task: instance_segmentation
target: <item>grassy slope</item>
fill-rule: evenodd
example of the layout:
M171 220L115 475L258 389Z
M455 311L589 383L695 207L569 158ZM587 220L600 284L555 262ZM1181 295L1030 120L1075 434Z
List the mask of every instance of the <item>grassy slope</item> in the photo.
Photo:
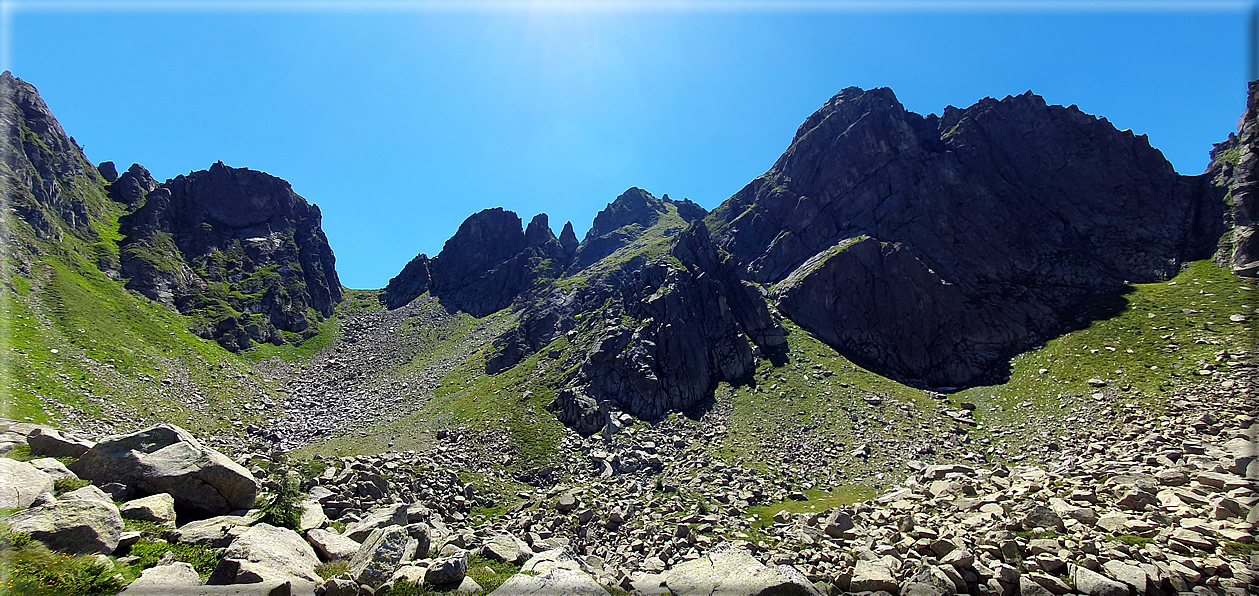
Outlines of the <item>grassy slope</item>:
M203 434L225 432L262 417L261 410L248 415L240 406L263 395L261 378L216 344L190 334L190 320L166 307L124 290L120 281L109 279L96 264L117 262L118 220L124 207L105 198L103 189L83 183L74 190L99 212L87 233L63 233L60 243L39 238L22 220L12 219L6 222L18 245L8 247L0 287L0 308L4 315L0 335L4 395L0 416L42 422L64 421L70 412L92 419L128 423L171 421Z

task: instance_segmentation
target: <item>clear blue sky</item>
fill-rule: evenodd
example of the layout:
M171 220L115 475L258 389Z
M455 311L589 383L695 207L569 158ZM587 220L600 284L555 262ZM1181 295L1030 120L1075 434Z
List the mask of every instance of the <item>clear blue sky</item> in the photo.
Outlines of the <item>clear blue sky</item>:
M218 162L261 170L289 180L296 192L320 206L343 284L353 288L380 288L420 251L434 256L464 218L481 209L502 205L526 219L546 211L557 234L567 219L583 237L596 213L629 186L696 201L710 210L773 164L801 122L841 88L889 86L908 109L924 114L1032 89L1052 103L1074 105L1148 137L1182 174L1201 174L1211 145L1233 131L1244 104L1251 5L1244 2L1158 4L1112 2L1104 12L1044 1L1031 11L1010 2L976 10L973 4L940 8L912 2L886 12L836 1L777 11L772 4L658 3L641 10L518 3L463 9L413 3L366 12L343 5L281 5L273 10L246 10L234 2L208 2L193 10L172 10L173 3L107 4L6 2L3 66L36 86L64 126L94 160L145 164L160 181Z

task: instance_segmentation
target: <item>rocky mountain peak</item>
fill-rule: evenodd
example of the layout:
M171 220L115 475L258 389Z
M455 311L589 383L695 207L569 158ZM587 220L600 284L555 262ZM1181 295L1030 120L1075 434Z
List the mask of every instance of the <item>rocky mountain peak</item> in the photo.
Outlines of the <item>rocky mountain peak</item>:
M558 239L559 242L570 259L577 249L579 242L577 238L571 221L566 221L562 231Z
M282 331L313 335L317 319L330 316L343 295L331 249L321 227L321 211L293 191L287 182L263 172L229 167L218 161L210 169L176 177L150 191L135 212L122 218L122 268L128 287L200 319L198 332L233 350L246 348L253 342L284 343ZM132 176L139 182L148 172L134 165L115 185Z
M114 172L114 178L109 188L110 196L116 200L131 205L136 205L143 197L156 188L159 184L151 175L147 169L139 164L134 164L119 177L114 170L112 162L104 162L101 167L108 163L109 167L104 170Z
M905 110L890 91L849 89L840 92L806 121L783 156L767 172L719 207L709 219L720 244L745 264L745 276L766 284L791 279L776 294L782 312L849 356L907 380L938 386L966 385L988 375L1015 352L1063 329L1058 315L1097 295L1118 292L1127 281L1159 281L1176 274L1181 263L1208 255L1222 231L1220 205L1199 180L1179 176L1147 140L1072 107L1050 106L1031 92L998 100L987 98L970 107L926 118ZM880 323L889 319L907 323L902 330Z
M454 236L445 242L442 250L433 261L433 278L436 286L452 291L460 290L496 265L508 260L525 248L525 238L520 217L500 207L483 210L467 218L460 226Z
M3 154L6 167L0 174L3 179L9 205L21 220L30 226L38 237L59 241L63 232L68 232L87 240L96 240L98 235L92 226L92 221L104 213L104 197L100 190L103 180L76 142L67 135L34 86L4 70L0 75L0 123L4 136Z
M664 201L637 187L630 187L596 215L591 228L586 235L586 240L604 236L622 227L635 224L645 227L652 225L666 210Z
M536 247L541 246L551 241L558 241L549 226L549 217L544 213L540 213L531 220L525 231L525 245L528 247Z

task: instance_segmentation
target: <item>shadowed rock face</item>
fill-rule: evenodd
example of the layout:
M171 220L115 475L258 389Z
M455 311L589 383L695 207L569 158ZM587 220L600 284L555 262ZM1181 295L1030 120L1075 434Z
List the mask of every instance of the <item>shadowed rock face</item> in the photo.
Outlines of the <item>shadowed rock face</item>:
M565 247L550 229L547 214L537 214L525 230L519 215L501 208L485 209L467 218L453 237L446 242L441 253L430 261L423 253L411 261L399 275L390 280L382 295L385 305L391 309L401 307L428 291L453 308L479 317L491 314L509 306L522 294L540 280L557 277L571 259L575 247ZM572 226L569 222L564 229L572 236Z
M1255 230L1259 217L1259 130L1259 80L1248 84L1247 107L1238 125L1238 133L1214 147L1211 153L1212 161L1207 173L1214 184L1226 193L1226 203L1232 206L1227 215L1233 224L1232 231L1222 239L1220 261L1229 266L1239 275L1250 277L1259 276L1259 236Z
M1220 194L1201 177L1180 177L1148 141L1071 107L1050 106L1032 93L1000 100L986 99L964 110L948 107L941 118L906 112L889 89L842 91L801 125L791 145L773 167L715 210L708 220L720 245L745 264L744 275L758 282L781 282L774 295L782 312L835 347L868 364L906 380L934 386L958 386L978 382L1000 370L1008 356L1064 329L1063 313L1095 297L1120 292L1126 284L1171 278L1185 261L1209 257L1222 230Z
M187 313L201 314L205 320L198 332L231 350L248 348L251 341L282 343L281 330L312 335L317 318L331 315L342 294L332 251L321 228L321 211L293 192L288 182L261 172L227 167L220 162L208 169L172 179L146 194L143 205L120 221L125 238L121 245L123 275L130 278L126 286Z

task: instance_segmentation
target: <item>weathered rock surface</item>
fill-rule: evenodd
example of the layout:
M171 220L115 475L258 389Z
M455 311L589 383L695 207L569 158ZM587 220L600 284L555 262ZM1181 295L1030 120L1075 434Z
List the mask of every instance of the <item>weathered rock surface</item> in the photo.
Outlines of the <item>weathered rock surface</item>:
M219 161L208 170L178 176L147 193L142 207L121 219L122 274L129 279L126 287L188 314L194 314L205 321L193 331L231 350L246 349L254 342L284 343L281 331L314 335L319 318L330 316L342 293L335 269L335 260L322 229L320 210L292 191L288 182L257 171L227 167Z
M308 531L306 537L323 561L344 560L349 560L359 551L360 543L333 531L322 529L313 529Z
M173 425L163 424L131 434L106 438L98 443L70 467L81 478L104 482L119 482L132 486L143 494L168 493L174 497L176 509L201 517L223 514L252 507L257 496L258 482L246 469L215 450L205 447L187 431Z
M396 525L374 530L362 544L349 563L349 573L358 583L376 587L389 580L394 572L401 564L414 558L417 550L418 543L416 539L411 537L405 527Z
M958 386L1001 376L1006 358L1077 323L1061 315L1099 295L1117 296L1127 282L1166 280L1177 272L1180 264L1210 255L1222 230L1220 197L1199 177L1181 177L1146 140L1072 108L1053 107L1029 93L924 117L906 111L888 89L843 90L801 125L790 147L771 169L720 206L707 220L720 244L746 265L745 275L762 284L789 280L774 294L783 313L845 353L889 373L932 386Z
M122 594L134 596L140 594L182 594L181 588L201 585L201 579L192 565L184 562L176 562L168 565L160 565L144 570L141 575L124 589Z
M93 446L92 442L69 434L49 429L36 428L25 437L33 455L43 455L53 457L79 457Z
M53 491L54 478L29 463L0 457L0 508L12 509L29 507L35 499L42 493Z
M314 571L320 562L311 546L294 531L261 523L250 527L236 538L222 554L222 560L209 581L216 584L255 583L274 581L288 581L312 587L322 580Z
M1226 233L1221 242L1222 259L1236 274L1251 277L1259 276L1259 234L1255 234L1259 221L1259 132L1259 80L1248 83L1247 106L1238 124L1237 135L1231 134L1225 142L1216 145L1211 152L1212 160L1207 172L1213 183L1226 193L1225 201L1232 205L1227 215L1232 225L1231 233Z
M675 594L724 594L821 596L817 589L806 581L800 582L797 574L789 576L776 569L768 568L749 554L732 547L727 543L722 543L710 550L704 557L677 565L665 574L665 581L669 590Z
M176 519L175 500L170 494L161 493L126 502L119 507L120 513L124 519L128 519L173 525Z
M95 500L73 500L61 499L48 502L16 513L4 520L13 531L28 533L32 539L42 542L50 548L68 553L91 554L110 554L117 548L123 527L123 522L117 507L112 504Z

